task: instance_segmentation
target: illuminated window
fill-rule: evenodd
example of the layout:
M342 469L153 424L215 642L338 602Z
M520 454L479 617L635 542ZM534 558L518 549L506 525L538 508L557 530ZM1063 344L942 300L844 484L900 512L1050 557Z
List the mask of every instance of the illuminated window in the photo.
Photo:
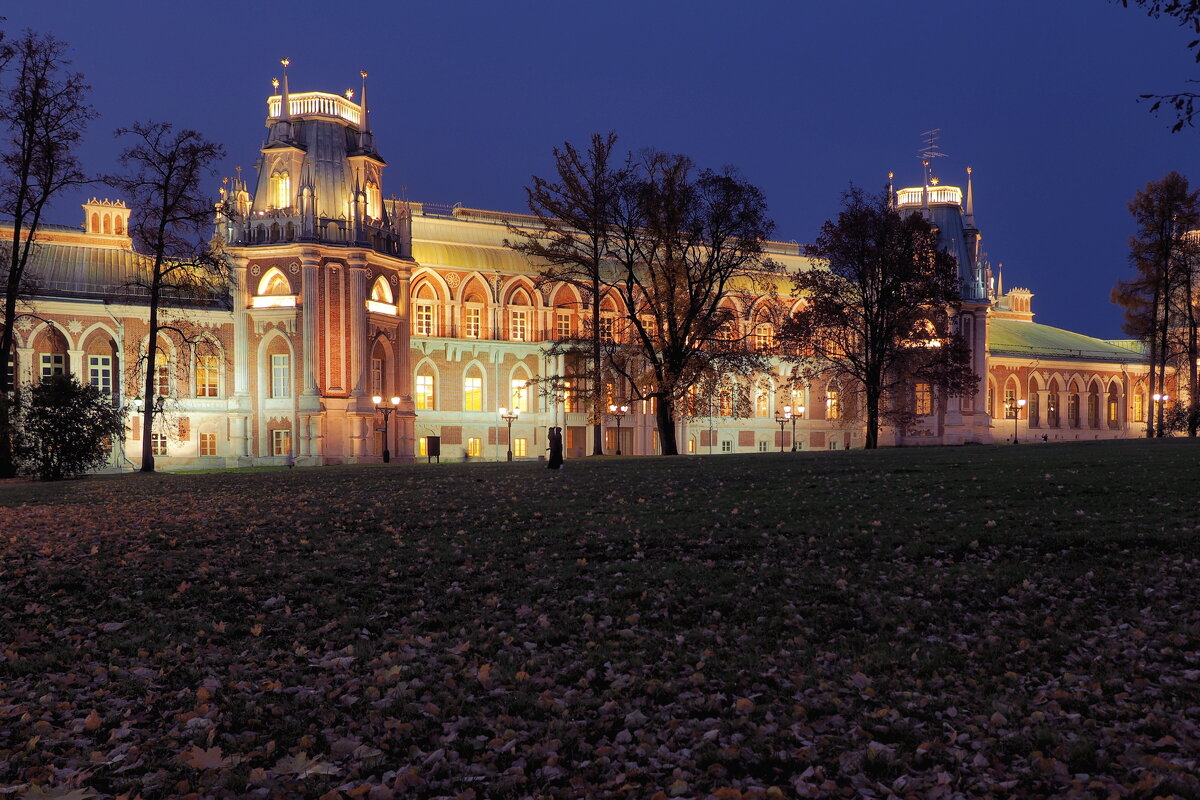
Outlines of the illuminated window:
M1050 384L1049 391L1047 395L1047 422L1050 427L1059 427L1060 423L1058 400L1058 386L1057 381L1052 380Z
M1080 398L1079 394L1075 392L1071 392L1068 396L1068 423L1070 427L1076 428L1080 427Z
M764 418L770 416L769 401L769 395L765 392L761 392L756 396L755 407L755 413L757 417Z
M151 433L151 450L153 456L168 456L167 436L161 433Z
M89 383L99 390L101 394L112 396L113 391L112 372L112 358L108 356L89 356Z
M286 456L292 453L292 446L291 433L290 429L276 429L272 431L272 455L277 456Z
M761 323L756 326L754 335L755 349L759 351L767 351L773 348L774 344L773 337L773 326L768 323Z
M1116 427L1118 423L1118 394L1115 386L1109 389L1107 400L1107 421L1110 427Z
M1145 395L1140 391L1136 391L1132 397L1133 405L1132 413L1134 422L1145 422Z
M528 312L523 310L514 310L510 312L510 340L515 341L528 341L527 316Z
M286 398L291 396L290 375L290 356L286 354L272 354L271 359L271 398Z
M202 456L213 456L217 455L217 437L215 432L203 432L199 434L199 454Z
M477 339L481 337L481 329L482 309L478 307L467 307L464 311L464 335L468 338L475 338Z
M578 398L576 392L571 388L572 384L569 382L565 382L562 392L564 411L568 413L578 412Z
M417 438L416 455L419 457L428 457L428 437L423 436Z
M917 415L928 415L932 413L932 391L929 383L922 382L915 385L915 401L914 410Z
M65 374L66 355L57 353L41 354L41 378L45 379L55 375L61 375Z
M556 328L557 338L562 339L569 339L572 335L571 317L569 313L559 312L556 315Z
M196 357L196 397L211 398L218 396L219 361L216 355L201 355Z
M483 406L482 400L483 396L482 378L476 375L472 375L464 378L463 411L483 411Z
M524 438L514 438L512 445L513 453L514 457L525 457L527 453L527 440Z
M991 417L995 417L995 388L989 385L987 390L986 413Z
M687 452L690 454L695 454L696 450L696 440L693 438L689 438L687 444Z
M366 216L371 219L380 219L382 216L382 206L381 191L378 185L373 182L367 182L365 193L366 203Z
M417 410L433 410L435 407L435 394L434 377L429 374L421 374L416 377L415 397Z
M432 336L434 328L434 308L432 303L420 302L415 305L414 334L421 336Z
M170 360L167 354L160 350L156 353L155 364L156 362L154 380L155 394L159 396L170 396L171 392L170 375Z
M511 407L524 413L529 412L529 398L528 381L521 379L514 379L511 383Z
M276 208L280 209L289 208L292 204L292 198L290 176L287 171L277 171L272 173L270 181L272 205Z
M482 453L482 445L480 437L469 437L467 440L467 455L471 457L479 457Z
M7 384L5 384L11 388L9 389L14 389L16 385L15 374L15 361L11 355L7 360L6 370Z
M290 284L285 276L276 269L271 269L260 283L258 295L270 296L287 295L291 294L291 289Z
M827 389L826 406L826 419L838 419L840 416L840 390L835 386Z

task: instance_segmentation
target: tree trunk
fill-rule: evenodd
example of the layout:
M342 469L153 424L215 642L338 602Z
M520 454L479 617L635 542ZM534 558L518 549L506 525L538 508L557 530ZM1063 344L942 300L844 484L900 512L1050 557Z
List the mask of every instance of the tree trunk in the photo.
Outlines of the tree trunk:
M880 393L868 387L865 393L866 403L866 427L864 449L877 449L879 436L879 411Z
M157 353L157 326L158 306L157 289L158 277L156 268L152 287L149 311L149 336L146 360L143 401L142 462L140 472L149 473L155 471L152 434L156 406L154 394L155 372L155 365Z
M598 456L603 455L603 441L602 422L604 409L603 404L603 366L601 358L601 344L600 311L601 303L599 282L595 282L593 286L592 299L592 383L593 441L592 456Z
M664 394L656 396L656 419L662 455L679 455L674 414L674 409L672 399Z

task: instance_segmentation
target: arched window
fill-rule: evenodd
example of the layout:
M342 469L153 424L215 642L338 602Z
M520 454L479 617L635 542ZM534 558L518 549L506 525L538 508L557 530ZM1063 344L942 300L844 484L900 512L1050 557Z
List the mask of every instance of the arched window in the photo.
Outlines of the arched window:
M518 410L523 413L527 413L530 409L529 402L530 395L528 378L523 376L514 376L511 382L511 409Z
M1111 430L1119 428L1119 390L1116 381L1110 383L1107 399L1107 410L1106 414L1108 426Z
M484 392L482 371L476 366L471 366L464 375L463 398L463 411L484 411L483 401Z
M91 216L91 233L100 233L101 231L100 218L99 213L93 212Z
M390 285L384 277L380 276L374 283L371 290L371 300L389 304L393 303L393 297Z
M1060 427L1059 404L1059 385L1056 378L1050 380L1048 388L1046 409L1048 426L1053 427Z
M841 402L839 385L835 382L831 382L828 386L826 392L826 419L832 420L840 418L841 412Z
M365 193L366 203L366 216L371 219L382 219L382 206L381 191L378 185L373 182L367 182Z
M273 207L279 209L289 208L292 204L292 197L290 175L286 170L273 172L270 179L270 202Z
M112 234L111 215L105 214L103 217L103 234Z
M436 324L436 296L428 283L424 282L417 290L413 304L413 334L420 336L435 336Z
M716 394L716 416L727 417L733 417L733 387L731 382L726 378L719 383Z
M1100 428L1100 395L1099 386L1093 381L1088 390L1087 411L1087 423L1090 428Z
M1076 428L1081 427L1081 400L1077 384L1072 382L1068 396L1068 421L1069 427Z
M114 232L118 235L124 235L125 231L124 226L124 218L119 214L115 216L114 223Z
M418 371L415 381L415 405L417 410L434 410L436 406L436 392L435 376L427 365Z
M154 382L156 396L168 397L172 394L171 389L170 370L171 366L169 354L163 349L163 345L160 343L156 352L155 359Z
M765 391L761 391L756 395L755 406L755 413L757 417L765 418L770 416L770 410L769 393Z
M516 290L509 296L509 340L514 341L530 341L530 297L524 290Z

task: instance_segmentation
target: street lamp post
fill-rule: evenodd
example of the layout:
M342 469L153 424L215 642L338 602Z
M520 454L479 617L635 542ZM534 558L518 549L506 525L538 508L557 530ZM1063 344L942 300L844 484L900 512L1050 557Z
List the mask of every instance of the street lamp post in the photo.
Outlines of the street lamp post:
M796 422L797 418L802 416L805 412L805 406L802 404L796 407L795 412L792 416L791 420L792 424L792 436L791 451L796 453L798 449L796 438Z
M1018 444L1018 422L1020 409L1024 408L1027 402L1025 399L1009 398L1006 404L1007 412L1007 416L1013 419L1014 423L1014 436L1013 443Z
M383 433L383 446L382 459L385 464L390 462L388 423L391 413L397 409L400 401L399 396L394 396L390 398L391 405L381 405L383 398L377 395L372 398L376 410L383 414L383 427L380 429Z
M1154 407L1151 410L1151 416L1155 429L1155 437L1159 438L1163 437L1163 420L1165 405L1169 399L1169 394L1162 394L1156 393L1151 396L1157 407L1157 412Z
M624 417L629 411L629 405L622 405L610 404L608 408L609 414L616 418L616 425L617 431L616 440L615 455L621 455L621 423Z
M508 432L508 438L507 461L513 461L512 440L512 428L513 422L519 418L520 408L514 408L510 410L504 407L499 407L499 417L507 422Z
M780 427L780 442L779 446L781 455L784 451L784 428L788 421L792 420L791 407L785 406L782 413L776 412L775 420Z

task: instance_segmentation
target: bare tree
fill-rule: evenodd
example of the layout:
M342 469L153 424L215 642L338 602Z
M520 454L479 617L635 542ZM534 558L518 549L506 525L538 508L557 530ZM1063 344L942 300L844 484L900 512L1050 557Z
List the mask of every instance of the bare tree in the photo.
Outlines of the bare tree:
M877 448L881 417L903 425L908 417L906 392L917 381L929 382L943 396L970 394L976 379L971 370L969 349L952 322L961 295L956 260L938 247L937 233L921 215L899 213L887 191L872 197L854 186L844 194L844 206L837 219L825 222L815 243L806 248L806 255L828 267L794 274L795 293L805 305L786 324L782 339L804 358L801 369L809 377L838 377L861 392L865 400L866 448Z
M36 246L35 237L49 203L64 190L88 182L74 152L88 123L97 115L86 99L90 89L80 74L68 71L67 45L51 36L26 31L21 38L8 44L0 33L0 122L6 130L0 160L0 212L12 220L11 235L0 249L3 255L0 272L4 287L3 315L0 319L0 359L12 356L19 301L27 291L26 270ZM10 394L14 387L6 368L0 371L0 478L15 474L12 453Z
M535 175L526 190L530 210L540 226L532 230L510 226L515 239L505 241L505 245L543 264L538 279L551 283L564 282L577 288L589 308L589 315L580 314L586 329L573 339L556 341L549 354L577 353L586 346L588 378L584 390L590 410L593 433L592 455L602 455L603 374L605 342L600 323L602 302L606 285L606 263L616 205L629 171L627 162L618 164L614 152L618 136L612 132L605 135L593 134L587 150L581 151L569 142L553 150L557 180L548 180Z
M763 252L763 244L773 229L762 192L731 169L698 171L690 158L650 151L640 158L621 195L609 255L619 267L612 286L622 296L628 329L626 374L636 395L654 402L660 445L664 455L678 455L676 424L679 407L694 387L717 383L725 373L747 374L766 365L763 355L741 345L736 316L725 301L740 284L767 292L778 268Z
M204 239L214 219L214 202L201 189L202 180L215 174L215 165L224 155L224 149L193 130L176 130L168 123L144 122L116 131L117 136L133 140L118 159L127 172L105 179L127 197L133 210L129 233L147 260L140 286L148 296L149 332L145 356L143 437L141 472L155 471L152 437L154 418L162 410L155 400L155 373L159 334L166 333L189 343L193 337L179 315L164 314L165 309L181 309L227 302L231 277L225 257L215 242Z
M1177 354L1174 332L1187 329L1189 318L1194 322L1195 287L1192 264L1195 253L1194 241L1188 235L1200 222L1200 192L1191 190L1186 178L1174 171L1157 181L1150 181L1128 205L1138 230L1130 239L1130 262L1137 274L1133 279L1118 281L1112 292L1112 299L1125 310L1124 330L1147 344L1150 364L1150 379L1148 391L1151 395L1165 393L1166 369ZM1148 418L1147 437L1164 436L1162 403ZM1195 333L1188 336L1190 386L1195 387Z

